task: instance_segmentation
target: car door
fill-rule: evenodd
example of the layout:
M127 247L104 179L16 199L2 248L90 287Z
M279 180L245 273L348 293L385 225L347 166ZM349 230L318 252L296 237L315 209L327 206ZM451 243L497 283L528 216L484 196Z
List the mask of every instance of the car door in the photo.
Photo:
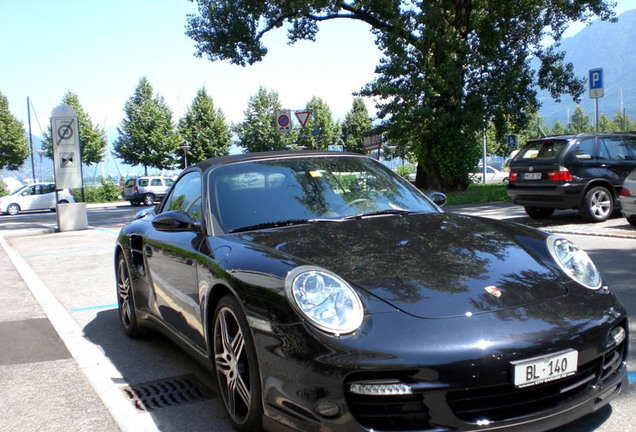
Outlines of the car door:
M598 151L597 158L601 167L605 172L606 178L610 179L618 192L624 180L636 165L636 161L633 152L629 146L620 135L614 135L611 136L598 137Z
M38 201L37 190L38 192L38 185L33 185L27 188L22 191L20 195L18 204L22 210L32 210L37 209Z
M197 267L200 246L205 238L204 233L199 230L162 230L153 225L153 229L149 230L144 239L143 249L155 296L157 312L172 330L184 337L201 350L205 347L198 286ZM201 173L196 170L181 177L155 219L170 212L181 211L186 213L201 225L202 220L201 207Z

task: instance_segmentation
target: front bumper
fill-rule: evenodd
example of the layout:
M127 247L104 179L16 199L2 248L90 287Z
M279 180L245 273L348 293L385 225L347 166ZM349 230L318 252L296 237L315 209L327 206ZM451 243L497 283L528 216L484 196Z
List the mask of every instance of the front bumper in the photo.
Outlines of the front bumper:
M271 334L255 332L261 369L265 415L270 428L275 430L328 431L406 430L410 431L527 430L537 431L555 428L597 410L611 401L626 383L627 338L617 346L608 346L609 331L619 325L628 330L625 314L610 306L610 313L582 321L565 308L565 317L540 318L542 305L469 317L435 320L420 320L401 313L389 313L376 315L355 335L338 339L319 333L305 323L273 329ZM560 350L566 346L579 351L578 373L572 377L518 390L511 383L510 362ZM351 392L351 383L377 382L396 379L411 386L413 395L366 396ZM511 319L520 314L526 317L523 326L517 326ZM425 329L416 330L415 324L427 321ZM401 329L400 333L385 329Z

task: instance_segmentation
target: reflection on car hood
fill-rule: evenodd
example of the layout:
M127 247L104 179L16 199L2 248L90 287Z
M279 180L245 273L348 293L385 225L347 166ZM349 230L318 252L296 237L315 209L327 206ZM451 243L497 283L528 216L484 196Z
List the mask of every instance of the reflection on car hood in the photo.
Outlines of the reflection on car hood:
M491 223L484 219L450 214L431 214L372 218L338 223L324 223L250 232L238 235L242 240L261 247L274 249L335 272L353 284L374 294L399 309L416 316L427 318L438 318L488 312L525 305L564 295L567 289L559 282L558 276L537 260L523 243L543 244L543 237L535 231L524 231L520 226Z

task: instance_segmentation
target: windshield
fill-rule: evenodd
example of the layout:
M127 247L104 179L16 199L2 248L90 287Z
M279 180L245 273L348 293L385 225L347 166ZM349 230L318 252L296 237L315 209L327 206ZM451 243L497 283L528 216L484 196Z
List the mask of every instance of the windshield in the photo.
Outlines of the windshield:
M229 232L246 228L262 228L270 226L321 221L341 221L347 218L413 212L436 212L437 208L405 180L372 159L360 157L340 156L317 156L258 161L248 161L217 167L210 173L209 188L211 208L223 230Z

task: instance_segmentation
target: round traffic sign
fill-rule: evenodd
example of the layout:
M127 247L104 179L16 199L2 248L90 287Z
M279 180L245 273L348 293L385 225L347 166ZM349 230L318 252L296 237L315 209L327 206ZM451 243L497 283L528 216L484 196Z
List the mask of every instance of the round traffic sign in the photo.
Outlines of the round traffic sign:
M289 126L290 122L290 118L286 114L282 114L278 117L277 121L279 126L281 127L285 127Z

